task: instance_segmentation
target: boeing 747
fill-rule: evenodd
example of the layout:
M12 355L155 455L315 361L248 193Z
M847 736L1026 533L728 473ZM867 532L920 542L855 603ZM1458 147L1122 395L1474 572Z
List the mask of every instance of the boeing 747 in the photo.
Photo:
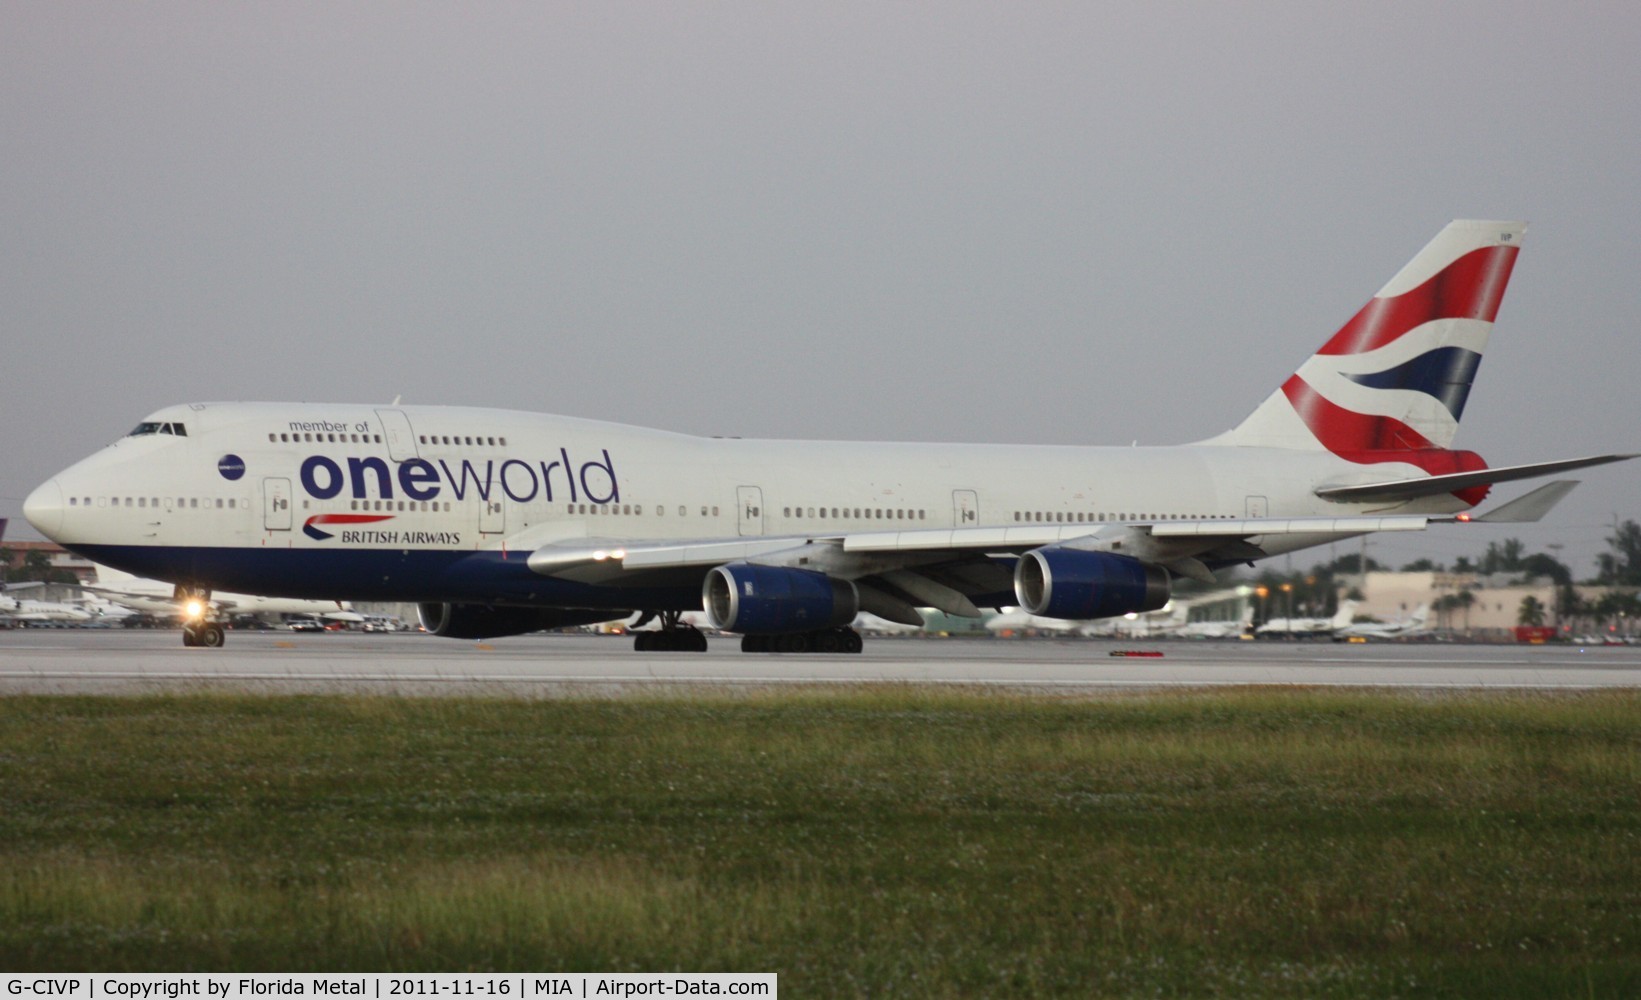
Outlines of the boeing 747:
M1220 569L1376 531L1410 532L1465 518L1494 485L1630 458L1612 454L1495 468L1452 444L1526 227L1520 222L1458 221L1446 227L1237 427L1201 442L1171 447L1129 448L712 439L596 421L485 408L282 403L194 403L165 408L142 419L126 437L57 474L27 497L24 514L41 533L83 556L203 598L222 591L302 598L418 602L423 625L438 635L472 640L644 614L638 649L704 650L707 640L680 617L697 608L750 651L859 651L862 639L849 625L860 611L914 625L920 606L971 617L987 607L1015 606L1044 619L1087 620L1161 608L1176 576L1211 581ZM1572 486L1553 482L1477 520L1537 520ZM223 632L207 622L185 633L185 643L218 646Z

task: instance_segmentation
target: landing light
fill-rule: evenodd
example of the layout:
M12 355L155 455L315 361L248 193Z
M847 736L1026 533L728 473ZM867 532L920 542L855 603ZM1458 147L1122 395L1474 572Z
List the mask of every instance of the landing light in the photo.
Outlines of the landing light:
M202 617L204 611L204 607L203 603L197 600L190 600L185 604L184 609L185 617L191 620L196 620Z
M1471 515L1467 513L1461 513L1456 516L1455 520L1461 523L1467 523L1472 520Z

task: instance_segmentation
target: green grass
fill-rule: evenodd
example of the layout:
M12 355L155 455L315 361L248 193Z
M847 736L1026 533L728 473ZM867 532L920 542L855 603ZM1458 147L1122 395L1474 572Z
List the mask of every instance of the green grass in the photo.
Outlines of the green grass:
M946 995L1641 996L1641 695L1434 696L1255 691L1077 700L907 689L558 701L224 696L0 699L0 970L774 970L789 995Z

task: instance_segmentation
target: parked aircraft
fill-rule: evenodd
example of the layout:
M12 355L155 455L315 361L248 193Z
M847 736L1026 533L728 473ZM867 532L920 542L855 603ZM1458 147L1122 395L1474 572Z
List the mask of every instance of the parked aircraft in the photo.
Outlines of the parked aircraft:
M1168 602L1173 575L1212 581L1216 569L1376 531L1416 531L1462 518L1494 485L1629 458L1613 454L1490 469L1477 454L1450 447L1526 226L1517 222L1458 221L1445 228L1236 428L1194 445L1140 448L771 441L704 438L602 422L481 408L279 403L196 403L165 408L142 420L128 436L57 474L25 499L25 515L44 535L100 563L174 583L196 597L227 590L304 598L417 601L427 630L456 639L498 636L653 612L663 627L643 648L705 649L705 636L679 619L697 607L750 651L860 650L860 635L848 626L861 610L912 625L921 606L976 617L983 607L1018 605L1037 617L1079 621L1154 610ZM1553 482L1479 520L1537 520L1572 486ZM185 629L185 643L220 644L221 629Z
M1197 639L1233 639L1240 638L1248 634L1252 628L1253 611L1251 604L1242 619L1234 620L1205 621L1189 622L1167 633L1170 637Z
M79 623L91 620L95 615L83 606L62 602L23 600L0 593L0 614L13 621L25 624L64 623Z
M1330 618L1314 617L1270 618L1255 631L1257 635L1270 637L1293 636L1297 637L1320 636L1331 636L1351 624L1358 602L1353 600L1344 600L1339 602L1336 614Z
M994 615L985 618L984 629L994 635L1005 635L1010 636L1028 633L1062 635L1081 635L1091 621L1073 620L1032 614L1023 607L1003 607Z
M1409 638L1429 632L1428 625L1430 609L1428 604L1420 604L1405 620L1393 622L1352 622L1334 630L1333 635L1335 640Z
M175 585L158 580L141 578L100 564L94 564L97 583L84 584L81 589L98 594L120 605L147 614L159 616L184 616L188 615L187 602L178 599ZM345 601L280 598L221 592L213 592L209 602L214 613L232 615L263 615L308 614L348 622L363 622L363 617L352 612L349 603ZM205 609L194 612L196 617Z

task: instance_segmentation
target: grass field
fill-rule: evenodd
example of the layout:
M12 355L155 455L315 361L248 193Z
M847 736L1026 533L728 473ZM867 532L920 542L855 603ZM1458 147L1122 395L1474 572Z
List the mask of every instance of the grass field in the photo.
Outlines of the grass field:
M776 971L786 995L1641 996L1641 696L1631 693L1543 696L1456 696L1250 691L1074 700L902 689L554 701L230 696L0 699L0 968L8 970L407 970Z

